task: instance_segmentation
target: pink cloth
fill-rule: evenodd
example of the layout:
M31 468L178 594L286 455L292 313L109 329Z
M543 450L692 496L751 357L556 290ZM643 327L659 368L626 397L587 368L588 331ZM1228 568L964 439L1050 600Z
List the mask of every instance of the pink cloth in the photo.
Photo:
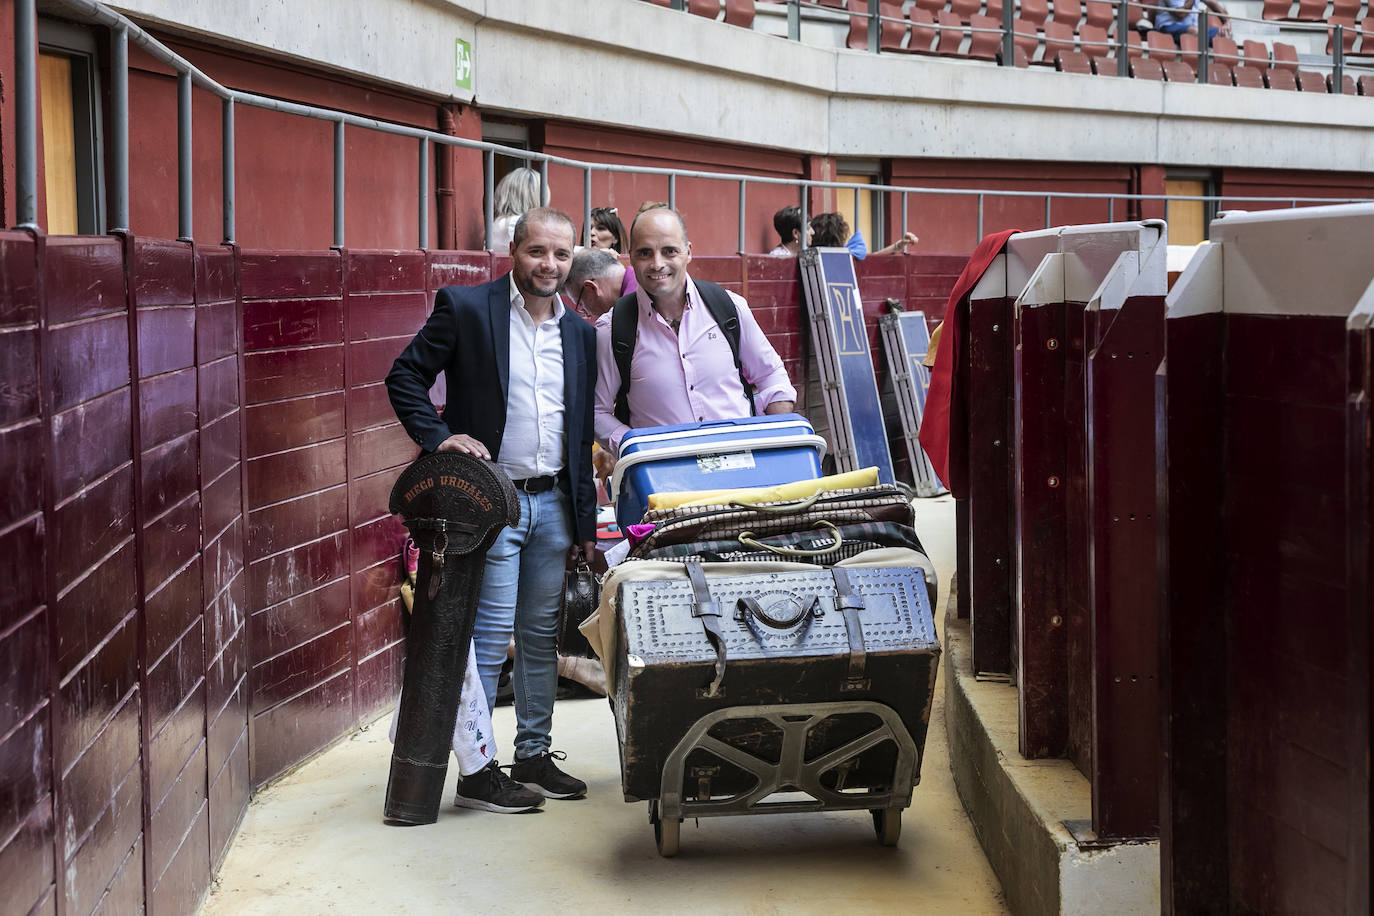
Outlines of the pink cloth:
M652 307L648 296L641 289L637 294L639 309L638 338L633 359L629 403L632 425L638 428L737 418L750 415L729 346L692 282L687 280L688 301L678 334ZM774 401L795 401L796 394L780 357L766 338L743 298L730 292L739 314L741 363L745 376L755 385L755 408L760 415ZM598 381L596 386L595 425L597 439L609 442L611 451L618 454L620 439L629 428L614 417L614 400L620 386L620 374L612 351L610 321L597 324Z
M623 296L638 289L637 278L633 269L627 266L623 277L620 295Z

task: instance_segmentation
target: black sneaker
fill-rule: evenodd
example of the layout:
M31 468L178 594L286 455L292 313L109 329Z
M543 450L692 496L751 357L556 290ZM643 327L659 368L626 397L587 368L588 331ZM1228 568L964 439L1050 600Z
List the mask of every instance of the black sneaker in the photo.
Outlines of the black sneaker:
M562 799L580 798L586 794L586 783L563 772L555 764L555 760L565 760L566 754L561 751L545 751L534 757L523 759L517 758L511 769L511 777L526 787L549 798Z
M475 774L459 778L454 806L500 813L519 813L533 811L543 806L545 800L539 793L524 787L507 775L494 760Z

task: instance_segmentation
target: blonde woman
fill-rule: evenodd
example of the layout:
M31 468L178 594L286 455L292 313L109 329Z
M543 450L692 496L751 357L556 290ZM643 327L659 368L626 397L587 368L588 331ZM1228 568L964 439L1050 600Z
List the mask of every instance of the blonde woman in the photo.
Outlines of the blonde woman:
M541 198L541 186L540 173L532 168L522 167L513 170L503 177L495 187L493 205L494 216L492 234L487 246L489 250L504 253L510 246L516 221L527 211L547 204L549 199L546 191Z

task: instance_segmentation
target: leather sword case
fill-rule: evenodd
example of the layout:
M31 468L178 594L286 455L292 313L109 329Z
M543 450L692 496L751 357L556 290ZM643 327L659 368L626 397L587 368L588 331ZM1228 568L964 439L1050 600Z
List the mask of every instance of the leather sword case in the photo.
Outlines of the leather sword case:
M842 567L800 572L777 572L740 576L623 582L618 593L620 635L613 704L621 750L622 786L626 801L659 798L664 763L691 726L706 714L725 707L872 700L895 709L922 755L940 652L921 569L914 567ZM683 771L686 797L732 795L751 791L757 779L719 756L699 748L690 752ZM821 778L828 787L881 789L891 785L896 757L895 744L882 742ZM782 732L764 719L722 721L710 735L750 755L773 763L780 759ZM861 714L825 718L807 734L805 760L810 761L873 729L878 717ZM724 660L704 620L714 613ZM913 777L919 782L919 759Z

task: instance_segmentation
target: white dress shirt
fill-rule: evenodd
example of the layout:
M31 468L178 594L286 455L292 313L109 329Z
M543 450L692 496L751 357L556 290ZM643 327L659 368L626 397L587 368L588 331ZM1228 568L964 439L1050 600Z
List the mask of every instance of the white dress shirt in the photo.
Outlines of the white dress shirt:
M557 474L564 466L565 407L564 398L565 391L560 321L564 319L565 309L560 299L555 296L553 317L536 325L524 305L524 300L512 276L510 280L509 363L506 421L497 463L513 480Z

